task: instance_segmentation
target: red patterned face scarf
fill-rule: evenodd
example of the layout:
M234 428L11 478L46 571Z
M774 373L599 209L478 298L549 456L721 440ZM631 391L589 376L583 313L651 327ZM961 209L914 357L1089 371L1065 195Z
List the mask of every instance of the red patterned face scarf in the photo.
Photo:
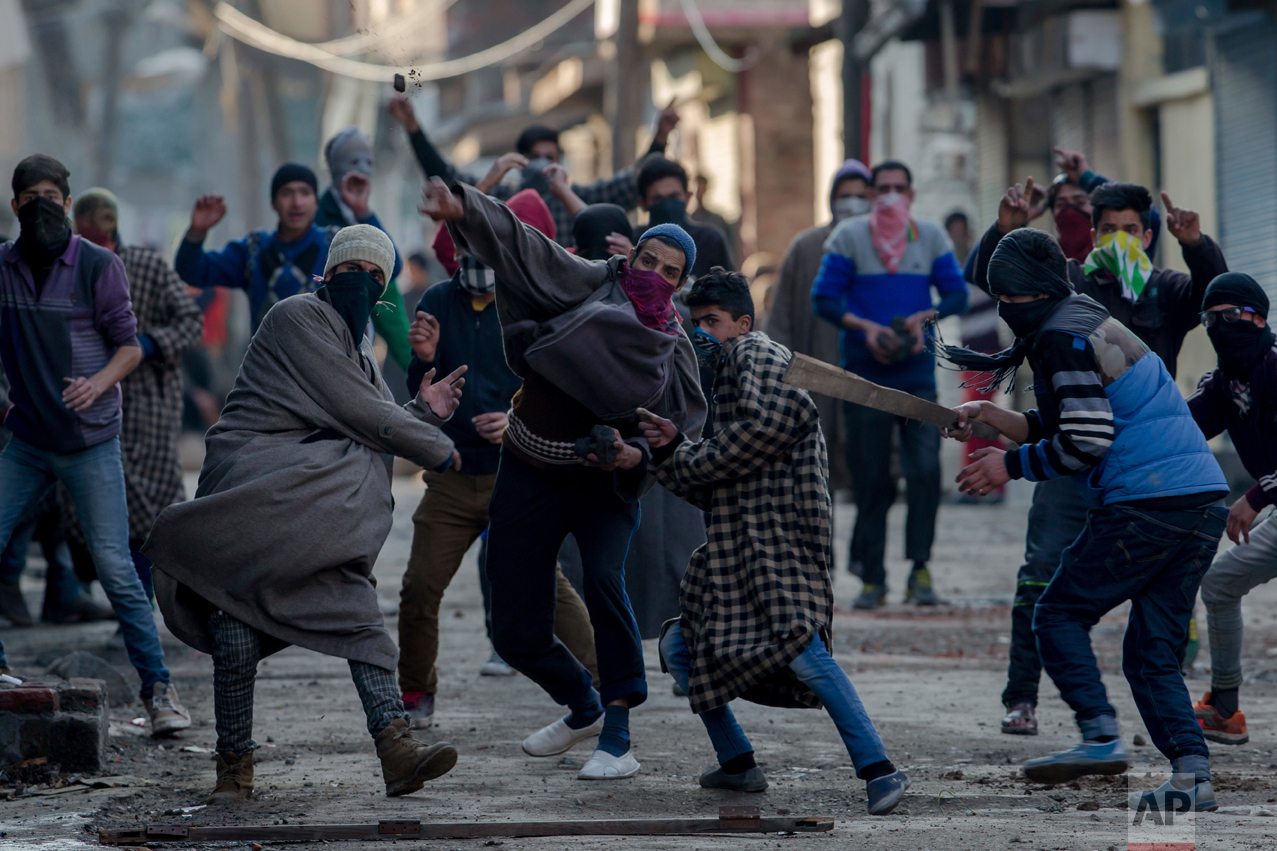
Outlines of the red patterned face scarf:
M671 328L669 321L675 311L671 299L676 287L654 271L637 270L627 266L620 282L622 288L632 303L639 320L645 327L678 336L677 326Z

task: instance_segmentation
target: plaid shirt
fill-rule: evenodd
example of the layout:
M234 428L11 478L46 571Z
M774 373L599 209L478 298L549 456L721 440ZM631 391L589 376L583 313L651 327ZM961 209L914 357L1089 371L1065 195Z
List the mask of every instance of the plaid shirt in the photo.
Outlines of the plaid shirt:
M158 514L169 505L185 498L177 449L183 409L182 355L199 345L204 327L201 312L181 279L157 251L139 246L121 246L117 251L126 271L139 336L148 336L155 344L154 352L121 382L123 414L120 438L128 508L130 542L144 542ZM62 491L62 504L67 513L68 528L83 541L73 506Z
M815 404L807 392L785 384L782 377L793 354L759 331L726 343L720 356L713 394L713 437L698 443L684 442L656 470L657 481L681 498L711 512L707 543L694 553L681 586L682 631L692 656L688 692L693 713L700 714L738 697L767 705L819 707L819 700L788 668L819 633L828 642L833 606L831 577L831 514L826 447Z

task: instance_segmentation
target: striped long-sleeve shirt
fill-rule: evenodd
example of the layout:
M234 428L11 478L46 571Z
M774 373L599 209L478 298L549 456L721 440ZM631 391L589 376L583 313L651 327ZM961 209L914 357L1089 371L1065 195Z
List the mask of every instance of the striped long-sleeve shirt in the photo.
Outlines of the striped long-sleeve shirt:
M1005 460L1009 476L1036 482L1076 474L1100 464L1116 437L1112 410L1091 342L1076 334L1051 331L1037 342L1036 357L1039 409L1027 412L1030 436L1019 449L1007 454Z

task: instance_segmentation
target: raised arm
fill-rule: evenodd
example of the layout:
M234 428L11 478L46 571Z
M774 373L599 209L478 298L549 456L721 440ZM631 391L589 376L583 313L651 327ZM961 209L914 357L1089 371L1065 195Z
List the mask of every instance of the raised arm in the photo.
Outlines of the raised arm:
M458 250L468 252L494 270L499 304L504 294L515 297L549 318L579 304L601 285L608 273L606 263L587 261L570 253L535 229L519 221L507 207L470 187L459 184L450 190L440 179L433 178L425 191L421 212L447 224Z
M189 227L179 247L174 263L174 269L185 283L198 288L218 286L247 289L250 283L245 272L247 245L245 240L230 242L221 252L208 252L203 249L203 243L209 230L223 218L226 212L226 206L221 196L205 195L196 200Z

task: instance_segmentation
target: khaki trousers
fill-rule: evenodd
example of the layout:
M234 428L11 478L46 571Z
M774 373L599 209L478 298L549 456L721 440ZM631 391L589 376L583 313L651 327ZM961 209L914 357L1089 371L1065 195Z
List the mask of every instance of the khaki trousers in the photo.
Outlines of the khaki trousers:
M451 469L443 473L425 472L427 490L413 518L414 532L410 556L402 587L399 617L399 679L401 691L435 694L438 686L437 659L439 644L439 615L442 598L468 549L488 525L488 507L497 475L471 476ZM599 682L593 631L585 605L559 568L557 572L557 605L555 615L555 635L595 678L596 687Z

